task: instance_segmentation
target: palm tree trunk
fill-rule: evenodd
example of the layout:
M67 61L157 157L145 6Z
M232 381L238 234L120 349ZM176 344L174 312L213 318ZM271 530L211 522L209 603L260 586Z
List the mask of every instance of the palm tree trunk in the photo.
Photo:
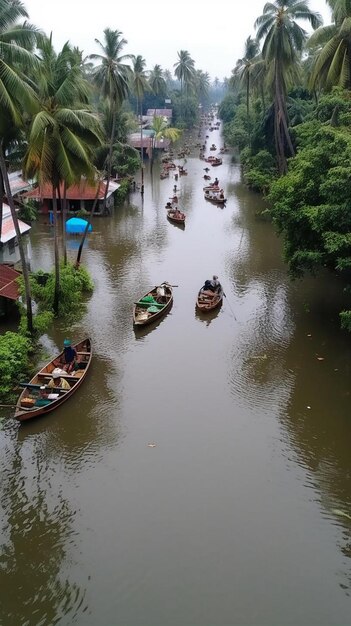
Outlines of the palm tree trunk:
M67 197L66 199L67 191L67 186L66 181L64 181L63 196L61 207L62 207L61 214L62 212L62 230L63 250L63 254L64 264L66 267L67 263L67 254L66 233L66 229L67 207Z
M261 94L262 106L263 108L262 115L263 117L265 112L266 106L265 101L264 88L262 84L260 88Z
M275 74L275 100L274 109L275 121L274 125L275 129L275 140L279 173L282 175L286 173L287 169L287 163L285 151L285 143L286 143L292 156L295 154L294 148L292 144L287 122L287 115L286 106L283 94L281 75L281 69L278 63L276 63Z
M106 205L109 183L111 178L112 164L112 157L114 141L116 124L116 119L117 115L116 110L116 105L115 101L112 101L111 105L113 109L112 128L111 131L108 161L107 175L106 186L103 200L102 213L106 215Z
M96 193L90 214L89 215L87 222L78 251L75 267L78 269L80 264L81 258L82 253L86 237L88 233L90 224L94 214L97 204L99 195L100 185L100 177L97 182L97 189Z
M54 251L55 273L55 283L54 294L53 309L56 316L59 308L60 284L60 270L59 263L60 261L59 256L58 233L57 205L56 186L57 185L53 184L53 214L54 236Z
M0 242L1 240L2 231L3 211L3 203L4 193L3 180L2 175L0 170Z
M9 182L3 150L2 144L0 141L0 167L2 179L4 185L7 198L10 208L19 250L24 283L26 306L27 327L27 331L33 336L34 333L31 294L28 265L26 261L24 248L15 208Z
M140 113L140 128L141 148L141 194L144 194L144 173L143 152L143 137L142 116L142 100L140 100L140 107L139 105Z
M249 95L250 93L250 77L249 72L248 70L247 79L247 91L246 95L247 113L248 134L249 138L249 146L251 149L251 130L250 111Z

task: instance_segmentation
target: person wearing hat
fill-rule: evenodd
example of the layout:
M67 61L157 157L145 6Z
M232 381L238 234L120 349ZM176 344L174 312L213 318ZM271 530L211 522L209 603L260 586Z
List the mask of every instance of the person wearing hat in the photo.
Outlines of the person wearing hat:
M69 390L70 386L68 382L63 378L61 376L59 372L54 371L52 374L52 377L47 386L47 387L52 388L58 388L58 387L65 390Z
M64 347L62 356L54 362L54 367L60 367L68 373L74 369L76 361L78 360L77 353L74 347L71 346L71 341L68 339L64 339Z
M77 354L76 349L72 347L71 342L68 338L64 340L63 363L63 369L67 371L67 372L71 372L74 368L77 358Z

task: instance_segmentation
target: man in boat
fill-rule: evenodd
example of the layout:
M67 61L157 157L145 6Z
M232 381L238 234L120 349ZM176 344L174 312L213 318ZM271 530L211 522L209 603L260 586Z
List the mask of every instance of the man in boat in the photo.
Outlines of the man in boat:
M215 187L219 187L219 181L217 177L216 177L213 183L214 188Z
M64 348L62 357L58 361L53 364L56 366L60 366L68 373L73 370L78 359L76 350L71 346L71 341L68 339L64 339Z
M48 388L60 388L64 390L69 390L70 388L68 381L61 377L60 373L55 371L52 373L52 377L51 379L47 385Z
M214 275L213 274L212 280L206 280L202 289L203 290L207 291L208 290L214 292L212 293L217 293L221 290L221 285L218 279L218 276Z
M171 202L168 201L166 204L166 207L165 207L167 210L172 209L172 205Z

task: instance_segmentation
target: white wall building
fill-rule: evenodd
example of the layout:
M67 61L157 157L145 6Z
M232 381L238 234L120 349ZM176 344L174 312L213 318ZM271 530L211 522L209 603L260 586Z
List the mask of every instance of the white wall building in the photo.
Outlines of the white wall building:
M20 261L20 257L18 247L15 230L11 214L10 207L4 203L3 206L3 216L0 241L0 263L14 265ZM27 233L31 227L27 224L20 220L19 221L19 227L22 234ZM27 261L29 261L31 249L30 246L29 238L25 236L25 243L27 251Z

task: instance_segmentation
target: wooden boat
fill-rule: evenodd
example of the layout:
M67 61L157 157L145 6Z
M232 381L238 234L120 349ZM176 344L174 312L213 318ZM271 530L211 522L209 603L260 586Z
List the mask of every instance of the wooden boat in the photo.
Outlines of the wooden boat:
M211 164L212 165L221 165L222 163L222 159L214 156L209 156L204 160L207 162Z
M173 291L172 286L165 282L160 285L156 286L145 294L138 302L134 303L133 312L133 322L134 326L144 326L151 323L164 316L168 312L172 305L173 301ZM163 296L161 293L162 290Z
M211 151L213 151L217 149L215 144L212 144L210 148Z
M211 189L206 189L204 195L205 199L214 203L223 205L225 204L227 200L224 196L223 189L213 188Z
M210 290L206 290L200 289L199 293L198 293L196 305L198 309L204 312L212 311L219 306L222 302L224 294L222 287L220 285L220 290L217 292L213 292Z
M20 383L24 388L17 402L14 418L24 421L41 416L52 411L69 399L82 383L87 374L92 358L91 340L87 338L71 347L76 349L78 358L76 364L76 369L69 373L64 372L60 375L70 384L70 390L65 390L58 387L47 387L45 392L49 395L58 397L44 399L40 397L40 387L47 385L49 381L53 378L52 373L55 368L57 368L63 356L63 351L46 365L31 379L29 383Z
M217 157L212 161L211 160L211 165L213 166L217 166L222 165L222 159Z
M167 216L169 220L176 223L185 225L185 223L186 215L182 212L180 211L176 208L172 208L167 211Z

